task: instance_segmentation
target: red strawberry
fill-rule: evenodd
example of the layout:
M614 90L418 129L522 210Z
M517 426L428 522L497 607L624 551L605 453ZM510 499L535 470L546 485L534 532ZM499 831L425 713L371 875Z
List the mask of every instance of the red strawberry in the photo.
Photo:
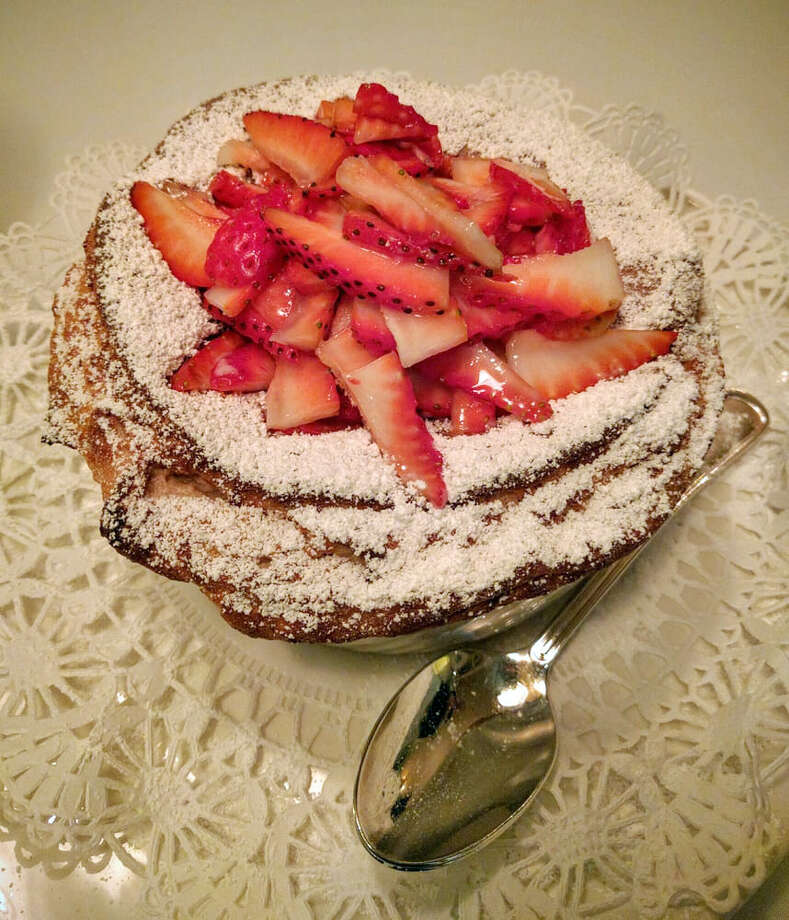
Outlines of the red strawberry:
M209 190L219 204L232 208L240 208L250 200L265 195L267 191L265 187L245 181L224 170L220 170L212 179L209 185Z
M352 134L356 123L356 114L354 110L354 100L347 96L343 96L331 101L324 100L320 104L314 119L327 127L345 134Z
M196 212L182 199L172 197L165 192L146 182L138 181L132 187L130 195L131 203L142 216L145 229L151 241L163 256L174 276L180 280L197 287L209 287L213 280L205 271L206 254L218 230L224 226L225 221L204 216Z
M431 379L412 367L407 370L408 377L411 381L413 388L418 410L425 416L431 418L446 418L450 417L453 390L441 381Z
M255 343L247 342L219 358L211 373L210 389L226 392L251 392L265 390L269 385L274 374L275 360L268 352Z
M309 295L323 293L335 290L332 286L323 281L296 259L288 258L283 269L283 276L300 294Z
M571 341L556 341L548 339L533 330L520 330L509 337L506 348L507 361L517 372L551 399L560 398L593 385L600 380L613 378L622 375L655 357L667 353L677 334L671 331L609 329L599 336Z
M320 344L316 350L316 354L320 361L333 372L342 385L346 387L346 376L376 359L378 355L371 351L356 339L351 328L348 326L337 332L333 332L329 338Z
M302 294L297 291L294 306L284 323L271 336L270 341L272 345L288 345L304 351L314 351L320 343L325 338L332 321L337 293L335 288L313 294Z
M410 106L401 103L398 97L380 84L374 83L365 83L360 85L354 101L354 112L356 116L354 135L354 142L358 144L377 140L400 139L426 139L438 136L438 127L430 124Z
M409 261L454 271L481 271L480 266L457 254L446 246L421 242L404 231L398 229L376 215L350 212L343 217L343 234L361 246L379 251L399 261Z
M493 402L497 406L525 421L541 421L551 416L552 411L543 394L524 380L490 349L481 342L465 344L421 362L417 367L419 371L430 377L439 379L451 387L456 387Z
M170 379L170 386L177 391L205 391L211 389L211 376L214 368L221 358L243 344L243 339L235 332L228 330L218 336L205 343L193 356L186 360Z
M276 209L267 209L264 214L273 239L297 257L320 278L357 296L400 309L418 312L436 313L447 308L448 302L448 273L431 268L396 262L380 254L357 246L343 238L341 233L307 218Z
M528 323L529 328L532 328L547 338L557 340L566 341L592 337L602 335L611 325L616 318L618 310L611 310L597 315L591 318L566 319L558 322L545 318L536 318Z
M405 187L396 185L390 175L384 175L374 164L382 165L385 158L367 159L360 157L349 157L341 163L337 170L336 181L351 195L372 206L382 216L420 242L427 243L451 243L452 239L430 213L409 194ZM402 169L389 159L396 173ZM411 177L405 176L409 181L416 182Z
M543 204L555 213L569 213L571 206L570 200L564 191L553 182L544 168L499 159L492 162L490 169L491 179L511 185L517 197L523 196L524 203Z
M217 155L217 164L221 166L236 165L264 173L272 168L277 169L253 144L247 141L236 139L230 139L221 146Z
M507 265L516 262L522 261L521 256L528 256L536 254L536 235L533 229L525 228L512 231L505 229L501 230L497 236L497 242L505 256L502 272L507 272Z
M537 233L534 239L534 250L537 254L548 252L560 254L570 253L589 246L591 242L589 229L587 225L584 206L580 200L572 203L570 213L553 215Z
M468 185L482 186L487 184L491 181L490 172L491 161L480 157L462 156L449 157L449 165L451 178Z
M257 110L244 116L244 125L254 144L265 156L287 172L300 186L308 186L312 183L321 183L330 177L346 154L346 143L323 124L297 116Z
M227 213L216 205L208 194L186 185L171 180L167 180L161 183L161 189L173 198L181 201L196 213L205 217L221 221L225 221L228 217Z
M478 338L492 338L496 339L524 324L525 320L523 311L506 307L486 306L478 306L474 304L465 296L462 284L453 279L451 289L453 296L453 302L457 307L466 325L469 339Z
M262 201L255 199L240 208L219 228L206 253L205 271L215 283L231 287L240 287L269 279L276 271L281 263L281 254L275 244L270 240L266 225L261 216Z
M257 287L253 284L237 288L220 285L215 285L204 292L205 301L218 309L227 317L235 317L251 304L257 296L258 292Z
M396 343L397 352L403 367L409 367L429 357L446 351L468 340L467 327L459 311L450 309L442 315L422 316L415 314L405 314L400 311L382 308L383 318Z
M351 327L356 338L371 351L378 355L396 349L396 342L384 319L381 307L355 298L351 314Z
M340 408L340 400L332 374L314 355L303 354L294 360L276 359L276 367L266 395L266 422L269 429L287 429L337 415Z
M437 507L443 507L447 500L447 491L443 480L441 455L434 445L423 419L419 416L412 386L395 353L389 352L372 362L348 374L346 380L349 391L374 441L388 460L393 463L396 473L404 482L413 484L427 500Z
M399 190L409 196L424 209L443 240L448 240L450 245L462 255L488 268L496 270L502 266L502 255L477 224L462 213L450 198L424 181L411 177L389 158L382 157L371 160L372 165ZM389 215L383 214L397 224Z
M414 148L419 146L411 142L383 141L360 144L351 144L349 150L351 155L369 158L380 156L385 156L397 162L398 166L409 174L416 177L423 176L429 173L431 166L420 154L421 152Z
M451 197L468 218L474 221L486 235L497 234L506 221L510 202L513 196L512 189L504 184L492 182L478 186L443 177L431 177L427 181L432 185Z
M488 400L482 399L463 390L457 389L452 392L450 435L467 435L483 433L495 424L496 412L494 404Z
M546 314L571 318L588 317L619 307L625 294L611 243L604 238L583 249L565 255L545 254L525 259L519 263L506 264L503 275L494 277L464 276L458 280L464 296L471 304L482 307L491 306L522 310L525 315Z

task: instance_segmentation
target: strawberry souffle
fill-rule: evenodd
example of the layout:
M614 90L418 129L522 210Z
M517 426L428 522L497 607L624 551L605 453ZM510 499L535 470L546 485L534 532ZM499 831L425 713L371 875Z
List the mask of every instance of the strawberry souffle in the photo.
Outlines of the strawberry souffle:
M250 635L315 643L395 636L479 615L505 600L541 596L624 554L656 530L705 456L722 405L723 377L698 248L664 201L629 165L574 126L545 113L510 110L480 94L392 76L385 86L356 76L304 77L229 92L201 106L174 125L153 153L106 195L86 240L84 260L72 267L55 303L47 438L80 450L103 490L102 532L118 551L164 575L198 584L232 626Z

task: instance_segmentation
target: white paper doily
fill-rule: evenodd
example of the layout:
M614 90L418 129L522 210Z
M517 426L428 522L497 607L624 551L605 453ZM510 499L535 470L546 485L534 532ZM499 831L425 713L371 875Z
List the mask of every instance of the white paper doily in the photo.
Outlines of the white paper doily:
M786 613L789 399L789 232L749 202L705 201L690 189L685 148L659 117L635 107L594 112L573 103L571 92L544 75L509 73L484 79L476 88L512 104L538 105L583 124L645 173L699 237L720 311L721 339L730 385L752 391L771 409L772 429L758 447L665 529L564 655L551 677L561 736L557 768L529 815L477 859L426 875L402 875L375 864L356 842L349 803L358 753L378 710L419 661L413 657L385 658L251 640L232 632L196 590L160 578L116 555L98 534L100 495L79 456L39 443L45 404L51 300L108 183L144 154L117 142L76 155L56 183L50 220L36 227L16 224L0 240L3 309L0 318L0 765L0 837L13 841L20 866L41 866L50 877L103 872L120 863L140 880L128 917L283 918L331 920L527 920L531 918L697 918L730 911L754 890L789 846L789 630Z

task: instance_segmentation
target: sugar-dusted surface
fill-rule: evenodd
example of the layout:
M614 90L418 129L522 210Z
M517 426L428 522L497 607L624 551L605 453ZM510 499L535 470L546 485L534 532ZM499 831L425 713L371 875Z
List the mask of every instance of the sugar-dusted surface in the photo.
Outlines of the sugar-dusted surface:
M136 173L118 184L99 217L92 270L99 300L85 308L96 316L94 333L111 337L102 405L124 421L121 432L104 423L100 429L112 451L137 458L141 478L108 501L103 525L117 546L160 571L194 579L221 603L235 624L249 632L307 638L352 638L381 630L383 610L388 631L416 628L531 581L536 591L545 576L558 579L600 562L645 536L670 509L672 489L699 465L713 433L722 397L713 326L706 310L698 251L657 194L622 162L572 126L543 116L496 110L486 98L424 84L393 82L392 89L439 125L446 149L473 148L481 153L545 162L554 178L585 203L594 235L612 239L628 291L619 322L631 328L672 327L680 333L671 353L623 377L553 403L554 417L532 427L507 417L485 435L449 438L441 424L431 424L443 461L451 503L441 511L427 506L401 484L363 429L313 437L268 435L263 417L264 395L176 394L166 378L214 327L193 290L175 280L147 237L127 195L135 177L156 181L169 178L204 186L215 169L215 152L226 138L242 135L241 115L254 107L311 114L320 99L354 92L362 75L345 78L286 82L229 95L186 117ZM145 467L161 463L156 419L178 434L189 453L229 482L253 487L259 496L281 499L274 507L146 488ZM74 360L67 389L80 392L80 360ZM55 408L50 417L55 430L67 431Z

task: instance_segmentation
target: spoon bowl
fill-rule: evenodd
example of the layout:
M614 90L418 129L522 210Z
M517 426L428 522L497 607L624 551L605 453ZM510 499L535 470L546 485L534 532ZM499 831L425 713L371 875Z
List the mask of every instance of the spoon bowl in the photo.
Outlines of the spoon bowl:
M354 793L354 809L357 829L365 847L378 860L399 870L422 870L440 867L478 851L521 816L551 772L557 749L556 725L548 696L548 673L553 662L586 617L649 542L589 577L529 649L498 653L475 648L450 651L421 668L393 697L373 727L362 756ZM734 391L727 394L722 425L706 461L675 506L674 513L725 468L742 455L768 425L768 413L755 397Z

